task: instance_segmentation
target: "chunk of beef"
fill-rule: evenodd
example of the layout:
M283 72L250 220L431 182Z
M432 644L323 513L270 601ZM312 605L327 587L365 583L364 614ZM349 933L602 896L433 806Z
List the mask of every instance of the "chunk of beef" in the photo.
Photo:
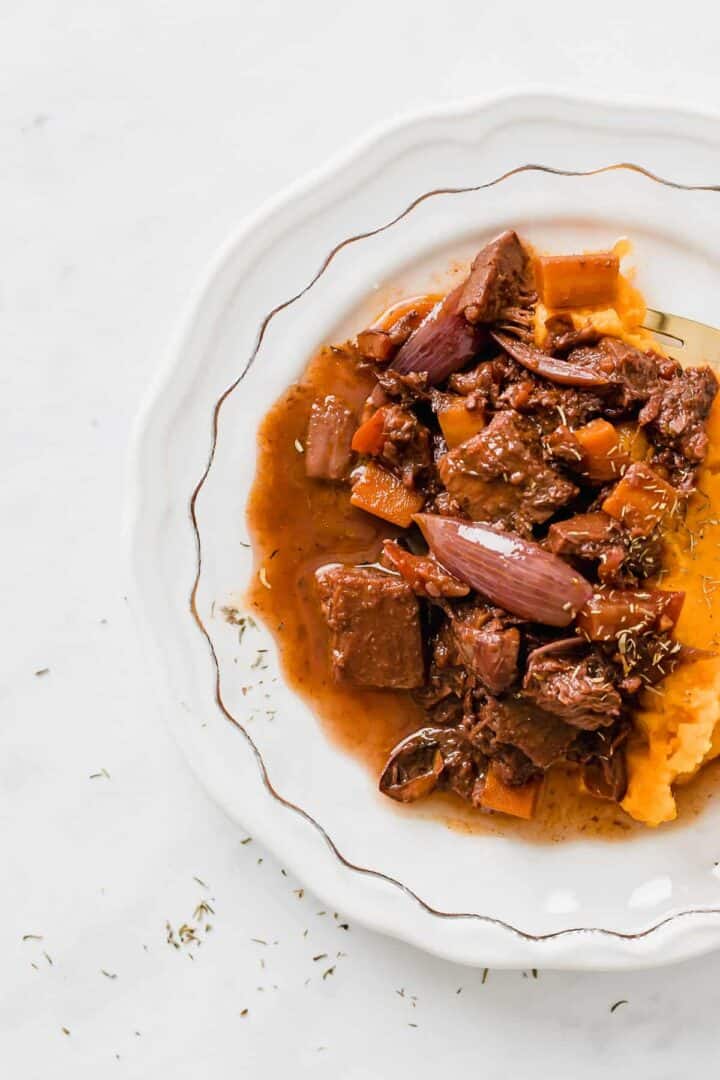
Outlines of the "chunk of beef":
M546 454L551 460L559 462L575 471L582 474L584 458L583 449L581 444L573 431L564 424L560 424L545 437L544 446Z
M336 395L327 395L322 399L314 402L311 409L305 449L305 463L307 475L318 479L339 480L347 477L352 459L351 442L357 423L354 413Z
M491 747L501 744L518 748L538 769L545 769L566 757L577 736L577 729L558 717L521 698L512 696L501 699L489 698L481 708L479 715L480 726L491 739Z
M591 561L598 560L598 575L601 583L609 585L630 586L659 572L662 560L662 542L660 534L656 532L644 537L632 538L618 521L602 511L597 510L554 523L550 526L545 543L549 550L564 557L577 558Z
M626 695L633 695L644 686L652 686L661 681L674 671L680 664L706 658L711 654L704 651L690 649L674 638L671 630L660 632L647 629L641 632L625 633L617 639L617 651L612 658L622 670L624 677L620 687Z
M500 780L510 786L521 786L536 778L542 776L542 771L520 750L516 747L507 745L501 745L496 747L492 760Z
M542 523L577 494L578 488L544 461L539 431L532 421L512 411L498 412L483 431L450 452L440 461L438 469L441 480L450 494L472 519L502 523L518 531L527 532L533 524Z
M546 540L546 546L552 553L567 557L575 557L587 560L599 560L598 575L602 582L615 583L623 580L622 570L628 551L628 539L621 525L613 518L601 511L577 515L551 525Z
M593 363L613 381L613 389L607 400L615 409L626 410L638 403L645 402L655 389L666 370L666 362L656 354L642 351L616 338L603 337L596 348L582 348L572 351L568 358L570 362Z
M469 586L460 581L443 568L432 555L422 556L416 555L401 547L397 542L388 540L383 545L383 563L401 575L416 595L431 599L465 597L470 591Z
M408 802L426 796L438 785L449 789L478 806L482 785L478 783L485 770L486 758L473 744L464 729L426 727L402 740L392 751L381 775L379 786L383 793L399 801Z
M482 408L488 411L514 409L533 418L544 433L551 432L560 423L576 427L601 414L606 405L599 393L555 385L527 370L505 353L454 375L448 380L448 389L467 397L474 408Z
M528 278L528 257L514 230L507 230L481 250L473 261L470 274L464 283L456 304L456 311L463 313L469 324L490 323L502 318L506 309L521 306L521 302L529 293Z
M418 687L424 682L424 671L418 602L411 589L402 579L373 568L331 565L319 568L316 575L323 611L331 633L331 660L335 676L363 686L405 689Z
M465 396L472 396L482 403L494 406L506 375L506 365L503 358L497 358L484 360L468 370L455 373L448 380L447 386L450 391Z
M616 672L597 649L579 657L574 650L568 655L555 655L541 649L530 654L523 684L523 697L575 727L591 730L608 726L621 714L622 700L615 686Z
M480 605L473 605L457 613L452 621L452 633L460 660L490 693L499 694L507 690L517 677L519 648L521 643L520 633L516 626L508 626L506 617L498 610L496 614Z
M445 619L430 638L430 661L425 685L414 693L414 697L425 709L433 709L441 702L447 702L451 699L457 703L462 703L475 688L476 678L463 663L459 653L457 642L452 632L452 625Z
M412 405L419 401L429 400L431 391L427 376L424 372L410 372L404 375L389 369L377 374L378 386L371 396L371 401L376 407L385 403L391 399L405 405Z
M590 321L579 328L575 328L572 318L566 314L558 314L547 319L545 325L548 334L545 344L546 351L554 355L563 355L575 348L596 344L602 336Z
M519 376L508 384L498 398L498 408L512 408L525 415L532 417L544 434L551 432L560 423L572 428L579 427L603 413L605 405L599 393L554 385L526 372L524 376Z
M639 421L645 428L650 441L657 447L672 449L692 470L703 460L707 450L708 438L705 428L705 423L718 389L718 382L710 367L698 367L682 371L669 381L656 386L640 414Z
M388 405L382 409L383 425L380 450L377 456L385 464L400 478L407 487L413 487L433 465L432 443L429 430L410 409L399 405Z

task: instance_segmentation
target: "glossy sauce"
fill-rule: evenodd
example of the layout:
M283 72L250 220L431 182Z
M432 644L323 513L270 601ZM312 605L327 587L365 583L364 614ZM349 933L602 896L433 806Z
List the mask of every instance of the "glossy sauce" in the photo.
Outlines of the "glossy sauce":
M325 348L310 362L300 382L289 389L264 418L259 437L257 473L247 512L257 568L249 595L250 606L275 635L286 681L308 701L330 739L360 759L377 779L392 746L409 732L425 724L425 714L407 692L363 689L335 682L330 669L328 633L315 589L314 570L329 562L357 563L377 561L384 538L397 535L400 530L350 506L348 486L306 478L303 450L311 404L315 398L333 392L359 413L374 380L370 374L354 367L340 350ZM568 766L554 768L547 776L535 821L529 822L475 810L449 793L437 793L424 801L405 806L387 800L388 813L431 816L460 831L511 834L548 842L589 835L610 839L642 835L646 827L633 821L617 805L580 793L577 774ZM713 763L697 780L678 791L679 822L686 824L702 808L717 786L718 766ZM271 589L263 587L257 574L263 567Z

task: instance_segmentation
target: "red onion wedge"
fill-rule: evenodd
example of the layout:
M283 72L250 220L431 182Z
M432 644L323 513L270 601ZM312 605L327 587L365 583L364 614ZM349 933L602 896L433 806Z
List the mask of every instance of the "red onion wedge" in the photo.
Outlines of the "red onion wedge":
M553 357L539 349L499 331L492 331L492 337L511 357L528 370L558 385L571 387L604 388L611 385L612 381L607 375L575 363Z
M559 627L568 626L594 593L590 584L563 560L512 533L504 532L482 522L474 522L428 514L416 514L414 518L424 535L433 554L447 570L505 610L527 620Z
M440 305L430 313L402 346L391 363L391 369L400 374L407 374L411 372L426 372L430 385L436 385L467 364L487 341L487 332L485 328L470 325L463 314L454 310L463 287L461 284L450 293Z

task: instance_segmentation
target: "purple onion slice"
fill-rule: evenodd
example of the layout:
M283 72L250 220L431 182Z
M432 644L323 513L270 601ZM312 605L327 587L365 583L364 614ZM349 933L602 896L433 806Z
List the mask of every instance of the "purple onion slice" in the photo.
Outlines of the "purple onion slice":
M453 373L461 369L471 360L487 341L487 330L483 327L476 327L469 324L462 313L454 310L463 285L451 292L440 305L430 313L402 346L391 363L391 369L400 374L415 372L427 373L429 385L437 385Z
M424 535L433 554L447 570L505 610L527 620L559 627L568 626L593 594L592 587L581 575L560 558L512 533L502 531L487 524L428 514L417 514L414 518Z
M587 367L551 356L539 349L499 331L492 331L492 336L502 349L526 369L558 385L570 387L605 388L612 385L612 381L607 375Z

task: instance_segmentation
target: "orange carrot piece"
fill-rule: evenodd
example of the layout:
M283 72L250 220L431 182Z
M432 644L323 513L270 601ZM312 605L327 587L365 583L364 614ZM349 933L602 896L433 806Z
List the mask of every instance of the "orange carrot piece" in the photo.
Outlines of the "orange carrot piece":
M619 259L613 252L599 252L580 255L540 256L535 260L535 271L538 290L545 305L551 308L609 306L615 300L619 273Z
M354 472L351 499L352 505L400 527L407 528L412 522L413 516L422 509L424 498L419 492L407 489L395 475L373 463L369 463Z
M351 448L356 452L373 456L379 454L383 445L383 437L385 409L381 407L366 421L358 427L352 439Z
M576 621L577 629L590 641L616 642L625 631L643 631L651 628L657 632L664 632L672 629L679 619L685 596L685 592L654 589L613 589L600 586L578 615Z
M643 461L647 458L650 445L643 428L639 427L636 422L624 422L617 425L618 440L622 451L629 456L631 461Z
M602 504L602 509L625 526L632 537L647 536L658 525L674 513L678 505L678 492L644 462L633 463Z
M630 459L621 447L618 433L613 425L606 420L598 418L577 429L573 433L580 444L583 456L583 466L589 478L603 483L620 477L624 467L629 464Z
M464 398L457 396L456 400L451 401L438 412L438 420L449 449L454 448L481 431L485 427L484 417L482 409L468 410Z
M488 771L483 792L481 798L481 805L487 809L504 813L527 820L531 819L534 815L543 781L541 777L520 786L509 786L500 778L495 765L491 762Z

